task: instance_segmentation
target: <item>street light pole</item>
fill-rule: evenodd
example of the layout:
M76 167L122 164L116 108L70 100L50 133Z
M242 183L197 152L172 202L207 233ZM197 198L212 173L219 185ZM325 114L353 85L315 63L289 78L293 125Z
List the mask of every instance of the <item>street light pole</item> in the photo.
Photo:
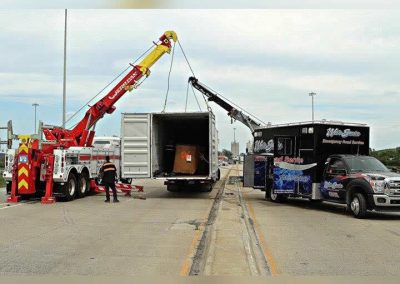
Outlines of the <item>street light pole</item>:
M310 95L309 96L313 97L312 98L312 122L314 122L314 96L316 96L316 93L312 92L308 94Z
M63 106L62 123L62 127L65 128L66 120L66 57L67 39L67 9L65 9L65 16L64 43L64 61L63 80Z
M233 128L234 132L234 142L236 142L236 139L235 136L236 138L235 134L236 128Z
M37 103L33 103L32 106L34 106L34 132L36 135L36 123L37 111L37 107L40 105Z

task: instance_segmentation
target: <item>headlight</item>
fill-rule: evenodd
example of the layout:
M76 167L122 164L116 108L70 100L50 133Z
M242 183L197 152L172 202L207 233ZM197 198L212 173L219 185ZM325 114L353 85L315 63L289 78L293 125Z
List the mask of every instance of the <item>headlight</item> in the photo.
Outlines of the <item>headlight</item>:
M370 184L372 188L375 191L373 192L379 193L383 193L385 191L385 187L386 183L384 180L370 180Z

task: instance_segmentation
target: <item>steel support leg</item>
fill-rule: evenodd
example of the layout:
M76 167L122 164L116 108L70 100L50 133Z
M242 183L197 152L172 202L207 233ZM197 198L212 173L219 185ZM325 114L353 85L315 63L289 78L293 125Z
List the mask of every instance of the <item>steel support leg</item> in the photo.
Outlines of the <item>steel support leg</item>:
M41 203L44 204L51 204L55 202L55 199L53 195L53 177L54 159L54 155L50 155L46 157L46 185L45 196L41 198Z

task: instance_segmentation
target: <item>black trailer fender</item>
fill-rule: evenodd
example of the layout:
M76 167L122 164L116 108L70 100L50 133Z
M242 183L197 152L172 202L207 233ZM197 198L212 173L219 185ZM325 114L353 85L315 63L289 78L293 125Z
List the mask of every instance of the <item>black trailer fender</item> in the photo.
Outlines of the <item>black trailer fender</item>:
M355 193L362 193L365 197L368 203L368 209L371 209L374 205L373 201L370 197L372 196L374 192L371 187L369 183L364 180L358 179L352 181L347 185L346 190L346 203L348 207L349 208L352 198Z

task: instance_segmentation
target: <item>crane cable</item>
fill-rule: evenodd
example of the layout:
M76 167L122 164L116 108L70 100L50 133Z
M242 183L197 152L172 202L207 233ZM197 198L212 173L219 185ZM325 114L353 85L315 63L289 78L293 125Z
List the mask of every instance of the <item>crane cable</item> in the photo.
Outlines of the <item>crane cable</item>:
M170 78L172 70L174 60L175 52L175 43L174 46L172 50L172 54L170 67L168 76L167 85L167 90L166 92L164 104L162 112L164 113L166 109L166 104L167 106L169 92L170 86ZM195 75L193 69L179 40L177 42L189 68L194 77ZM188 97L189 88L189 84L188 82L186 93L185 108L185 112L187 111ZM193 94L200 111L202 111L201 107L195 92L193 88L191 85ZM205 100L207 107L208 111L210 108L206 100ZM205 99L204 94L203 97Z
M182 53L183 54L187 64L193 76L196 77L192 67L181 44L179 40L177 41ZM196 94L192 85L191 84L192 91L195 98L200 111L202 111L201 107L197 98ZM201 93L207 107L207 110L210 111L212 110L208 103L208 102L204 94ZM188 96L189 83L189 81L188 83L186 96L185 113L187 109Z
M189 67L193 76L196 77L192 68L186 55L181 44L179 40L177 40L179 46Z
M153 43L155 44L151 46L144 52L132 63L121 72L111 81L94 96L80 108L71 116L67 119L65 123L67 123L73 118L83 109L91 102L97 97L107 88L113 83L120 77L139 60L149 52L153 47L153 46L157 44ZM141 84L143 81L140 83ZM75 126L77 125L76 123Z
M202 110L198 100L195 92L192 85L191 85L189 81L188 80L186 94L185 108L185 112L187 112L188 99L189 95L189 86L191 86L193 94L194 97L196 101L200 111L201 112ZM208 105L206 101L207 106L208 108Z
M185 108L185 112L187 112L188 97L189 91L189 84L190 84L188 80L187 84L186 95Z
M173 65L175 53L175 45L174 43L172 50L171 61L168 75L167 84L167 91L166 91L164 104L162 112L163 113L165 112L168 99L169 92L170 86L170 79Z
M244 110L240 107L234 103L217 92L203 83L206 87L213 91L227 101L233 105L238 109L249 116L250 117L254 118L258 121L265 125L266 125L266 123L257 117L252 114L251 114ZM179 40L178 39L178 44L182 52L189 67L191 71L193 76L196 77L187 57ZM208 103L208 102L204 94L202 93L201 92L202 95L208 110L212 110ZM194 93L193 85L192 88L192 89Z
M191 86L192 90L194 96L200 111L202 111L201 107L198 100L194 90L193 87L194 86Z

